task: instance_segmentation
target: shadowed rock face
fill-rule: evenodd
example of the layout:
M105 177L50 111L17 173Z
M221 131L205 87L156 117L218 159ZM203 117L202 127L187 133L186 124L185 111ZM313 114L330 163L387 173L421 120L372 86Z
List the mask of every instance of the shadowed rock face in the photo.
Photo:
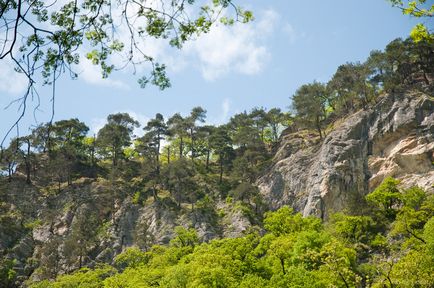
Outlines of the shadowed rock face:
M335 124L335 127L322 142L310 135L303 135L305 131L288 134L282 137L280 147L275 157L273 165L265 175L258 180L259 189L272 210L285 205L289 205L306 215L315 215L325 219L332 211L338 211L357 204L358 200L371 191L388 175L402 180L402 186L417 185L433 193L434 175L434 101L432 97L417 92L400 95L389 95L382 98L378 104L367 110L360 111Z

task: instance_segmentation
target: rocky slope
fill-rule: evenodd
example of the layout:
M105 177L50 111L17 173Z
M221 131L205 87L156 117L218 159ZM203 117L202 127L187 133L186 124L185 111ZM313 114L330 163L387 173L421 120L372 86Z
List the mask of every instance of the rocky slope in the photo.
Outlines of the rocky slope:
M325 219L331 212L355 206L362 197L375 188L385 177L390 176L400 179L404 186L418 185L430 192L434 192L434 98L420 93L406 93L381 97L377 104L370 108L356 113L337 122L322 142L305 131L289 133L283 136L280 147L268 172L258 180L261 193L272 210L285 205L293 206L295 210L302 211L304 215L316 215Z
M126 247L135 245L145 249L156 243L168 243L176 226L194 227L203 241L220 237L236 237L260 221L254 213L250 213L238 204L225 199L210 203L204 201L195 204L195 209L186 204L179 207L169 198L159 194L161 201L156 202L150 197L142 202L134 201L134 190L130 190L128 183L119 183L103 179L93 179L81 178L70 186L48 187L26 184L24 177L18 175L12 183L4 182L0 188L0 251L4 259L15 259L15 269L20 276L19 282L29 277L34 280L48 278L77 269L82 266L93 266L99 262L112 262L114 257ZM257 182L267 208L276 209L288 204L305 215L316 215L325 219L332 211L341 210L352 205L373 189L388 175L402 179L402 186L418 185L433 193L434 175L434 101L432 97L422 94L413 93L383 97L373 108L358 112L335 123L324 140L320 140L315 134L307 131L300 131L284 134L271 166Z
M0 190L3 202L0 201L0 251L4 259L15 259L14 270L18 272L20 282L29 278L36 281L72 271L84 266L93 267L99 262L111 263L116 255L123 251L126 247L135 246L146 249L155 244L167 244L173 236L175 226L194 227L203 242L215 238L239 236L257 220L249 218L242 210L224 201L210 204L203 201L197 204L193 211L189 205L177 206L168 198L161 197L160 202L154 202L151 196L143 203L133 203L132 193L128 191L127 185L119 183L115 184L103 179L91 179L83 178L69 186L61 187L59 192L55 186L48 189L26 185L24 177L18 177L11 183L5 184Z

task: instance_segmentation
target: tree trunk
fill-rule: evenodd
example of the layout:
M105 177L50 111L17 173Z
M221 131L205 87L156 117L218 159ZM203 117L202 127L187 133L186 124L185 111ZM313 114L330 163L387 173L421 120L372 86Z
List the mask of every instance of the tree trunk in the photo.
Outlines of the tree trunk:
M280 258L281 268L282 266L282 271L284 275L286 274L285 267L284 259L282 258Z
M322 134L321 127L319 119L319 117L317 117L316 120L316 126L317 130L319 133L320 138L322 141L323 137Z
M26 174L26 182L27 184L31 184L31 171L30 154L30 141L31 140L27 139L27 153L25 158Z
M425 71L421 74L423 74L423 77L426 85L429 85L430 83L430 82Z
M158 201L158 197L155 186L153 187L152 188L152 192L154 200L156 203Z
M93 169L95 165L95 155L96 139L96 135L94 134L92 143L91 152L91 165Z
M364 111L366 109L369 102L368 96L368 92L366 86L366 85L365 83L363 90L364 88L363 103L363 107Z
M318 130L320 138L322 141L323 138L321 129L318 125L317 127L317 132Z
M180 137L180 141L179 152L180 158L183 158L183 139L181 135Z
M206 164L206 171L210 172L209 171L209 167L210 153L210 149L207 149L207 153Z
M111 147L113 148L113 153L112 164L113 168L117 166L117 157L118 157L117 153L116 149L117 150L115 146Z
M169 165L170 163L170 148L168 145L167 150L167 161Z
M11 182L12 180L12 172L13 168L12 165L13 165L10 161L8 164L8 182Z
M273 124L272 126L273 134L273 138L274 142L277 142L278 140L277 125L278 124Z
M47 133L46 138L47 136L45 143L44 142L43 153L44 153L48 151L49 153L51 152L51 148L50 133L51 124L50 123L47 129Z
M191 158L193 162L194 160L195 155L194 142L194 136L193 129L190 129L191 146Z
M219 181L220 185L222 183L223 173L223 157L224 156L220 155L220 176Z
M160 173L160 153L159 155L160 147L160 135L158 132L157 137L158 140L157 145L156 157L157 167L157 175L161 174Z

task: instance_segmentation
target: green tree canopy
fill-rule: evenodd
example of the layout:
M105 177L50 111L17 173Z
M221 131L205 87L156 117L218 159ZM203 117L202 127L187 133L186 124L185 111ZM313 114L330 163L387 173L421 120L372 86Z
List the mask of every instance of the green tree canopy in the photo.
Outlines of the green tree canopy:
M163 115L158 112L153 120L152 118L143 129L148 132L146 134L144 137L148 139L147 140L149 147L155 147L155 153L151 153L156 156L157 174L159 174L160 168L160 153L161 143L169 133Z
M296 112L299 117L307 122L311 126L316 128L321 139L323 137L322 130L322 122L326 116L326 108L328 96L326 87L324 84L317 82L313 82L315 83L302 85L295 93L292 97L292 105Z
M126 113L118 113L116 114L112 114L107 117L107 124L102 128L98 132L97 140L97 144L100 150L99 151L104 155L109 155L112 159L112 163L113 167L117 166L118 162L123 156L123 148L131 144L131 138L135 127L139 127L139 123Z

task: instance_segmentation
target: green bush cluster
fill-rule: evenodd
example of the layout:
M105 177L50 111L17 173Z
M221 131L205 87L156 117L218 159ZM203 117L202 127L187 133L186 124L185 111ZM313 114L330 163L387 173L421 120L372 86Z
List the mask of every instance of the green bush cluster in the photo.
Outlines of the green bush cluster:
M70 275L59 276L54 282L46 281L31 284L30 287L108 287L112 288L163 287L377 287L432 287L434 282L434 197L417 187L402 190L398 188L399 181L388 177L375 191L366 197L369 206L365 215L339 213L335 214L325 223L313 216L305 217L287 207L265 214L264 225L266 232L262 235L255 231L243 237L222 239L199 244L196 231L180 227L176 229L174 239L166 246L155 245L148 251L142 251L137 248L129 248L115 258L113 266L106 265L91 269L85 268Z

